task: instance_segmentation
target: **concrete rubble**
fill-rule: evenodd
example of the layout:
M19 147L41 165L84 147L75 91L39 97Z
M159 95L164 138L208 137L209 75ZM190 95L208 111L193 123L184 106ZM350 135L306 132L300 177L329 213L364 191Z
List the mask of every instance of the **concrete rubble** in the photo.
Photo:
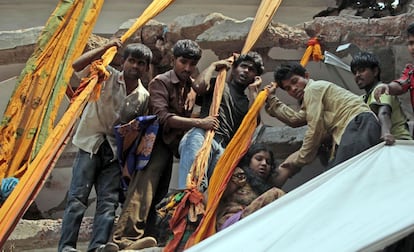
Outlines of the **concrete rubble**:
M390 16L377 19L366 19L355 16L338 16L318 17L310 21L292 27L281 23L272 23L261 36L255 45L254 50L261 52L265 59L267 69L270 69L281 61L276 58L269 58L267 53L273 48L302 50L306 48L308 40L312 37L318 37L323 49L334 53L337 47L342 44L349 43L355 44L360 48L372 51L380 56L384 53L391 57L390 64L394 64L399 52L394 47L405 46L405 29L408 24L414 21L414 14L407 13L396 16ZM253 19L237 20L227 17L219 13L212 13L208 15L198 14L191 14L177 18L169 25L152 20L132 35L126 43L139 42L147 44L155 53L154 66L159 72L170 66L171 54L171 48L176 41L182 38L195 39L203 49L211 49L218 58L224 58L241 49L248 33ZM40 33L42 27L11 32L0 32L0 65L4 65L25 62L34 50L35 39ZM105 42L108 38L92 35L85 50L93 48ZM123 24L114 36L121 36L135 20L129 20ZM391 65L392 70L397 66ZM336 53L340 57L345 55Z

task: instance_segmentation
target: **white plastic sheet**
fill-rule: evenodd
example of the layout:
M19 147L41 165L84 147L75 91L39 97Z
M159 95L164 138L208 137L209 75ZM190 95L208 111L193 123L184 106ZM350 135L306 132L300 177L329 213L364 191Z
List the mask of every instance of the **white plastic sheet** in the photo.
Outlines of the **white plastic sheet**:
M382 143L339 165L290 192L283 197L228 228L216 234L187 250L188 251L275 251L290 252L315 251L319 252L328 251L373 251L381 249L414 231L414 141L397 141L395 146L386 146Z

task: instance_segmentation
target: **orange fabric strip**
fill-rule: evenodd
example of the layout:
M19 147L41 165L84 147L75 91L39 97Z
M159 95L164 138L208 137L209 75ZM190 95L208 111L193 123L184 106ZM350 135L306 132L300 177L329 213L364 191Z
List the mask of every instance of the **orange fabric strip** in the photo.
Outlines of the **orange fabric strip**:
M208 187L208 198L205 215L195 233L191 236L186 245L186 249L212 235L216 232L215 228L216 224L216 213L219 202L230 178L241 157L246 153L250 145L252 137L257 125L257 117L268 96L268 90L264 90L259 93L252 106L243 120L241 125L227 147L225 151L219 160L215 168Z

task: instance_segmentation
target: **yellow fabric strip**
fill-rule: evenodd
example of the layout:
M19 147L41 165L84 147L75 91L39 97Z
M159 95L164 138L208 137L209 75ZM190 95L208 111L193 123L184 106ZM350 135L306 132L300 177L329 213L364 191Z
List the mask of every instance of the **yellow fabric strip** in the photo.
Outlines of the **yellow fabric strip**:
M122 35L121 40L123 42L124 42L137 30L141 27L147 22L154 17L160 13L172 3L175 1L173 0L153 0L152 2L137 19L134 24L130 27L126 33ZM111 49L110 47L102 57L103 61L104 59L103 65L106 66L111 62L117 51L116 47L112 47Z
M87 101L89 96L92 92L98 78L94 78L81 94L77 97L65 113L65 116L58 124L47 139L41 150L32 162L28 166L27 171L24 173L19 182L3 205L0 209L0 236L1 238L0 245L3 244L23 213L21 208L26 209L28 208L41 188L41 186L39 186L39 180L43 180L40 185L43 185L44 181L47 178L48 172L44 170L49 166L49 163L55 159L55 153L59 151L61 145L65 142L65 138L61 136L67 136L70 132L74 124L81 113L83 108Z
M308 63L313 51L313 46L308 46L305 51L304 55L303 55L301 60L300 63L301 65L305 67Z
M213 140L215 133L213 129L206 131L205 139L202 146L198 152L193 163L188 176L187 181L187 188L199 188L203 178L208 162L211 149L211 144ZM227 71L223 69L219 73L216 79L212 103L210 108L209 115L216 115L219 113L219 109L221 102L225 84L226 75ZM233 56L227 59L233 62Z
M49 19L39 38L36 48L21 74L15 91L6 109L5 116L10 118L9 122L0 128L0 141L1 145L0 154L0 178L14 176L20 178L25 171L28 164L38 151L33 144L38 141L40 130L45 129L42 133L47 135L55 121L56 115L64 95L64 91L73 71L70 65L74 58L79 57L94 27L79 24L77 17L81 13L88 13L84 20L91 24L95 24L101 5L89 0L87 1L65 1L60 3ZM91 5L97 10L86 12L85 8L90 9ZM52 97L55 104L48 104ZM50 125L45 128L41 125ZM79 32L82 36L78 36Z
M250 51L259 38L262 33L268 26L272 20L273 17L280 5L283 0L262 0L258 9L254 20L250 29L241 53L244 54Z
M37 137L27 137L35 134L41 126L49 101L56 86L56 82L60 80L68 82L73 71L70 65L73 59L79 57L91 33L98 14L103 4L103 0L92 0L80 1L61 1L49 19L38 41L37 46L21 75L20 82L9 103L8 107L11 117L10 123L1 128L2 136L1 140L2 146L7 146L7 150L3 147L0 153L0 160L8 160L1 164L1 178L5 176L13 176L20 177L20 181L0 209L0 248L2 246L23 214L33 201L51 170L52 166L51 161L56 158L62 145L59 141L64 141L67 137L59 137L48 138L48 145L43 146L42 156L36 156L32 163L30 157L34 141ZM55 114L54 109L59 109L61 99L56 98L51 113ZM22 128L23 135L17 140L14 133L16 128ZM78 20L79 13L88 13L82 20ZM63 129L69 132L73 127L69 125L65 125ZM89 22L91 26L82 25L84 21ZM74 121L80 115L71 115ZM38 162L43 159L42 167ZM68 50L70 44L73 51ZM76 25L79 21L82 24ZM81 39L77 36L81 34Z

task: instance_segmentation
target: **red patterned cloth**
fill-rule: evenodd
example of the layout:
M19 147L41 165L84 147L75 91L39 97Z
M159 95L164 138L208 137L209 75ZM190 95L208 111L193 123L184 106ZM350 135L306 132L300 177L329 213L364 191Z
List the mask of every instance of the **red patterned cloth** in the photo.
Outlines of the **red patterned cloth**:
M405 92L410 91L411 103L414 112L414 66L411 64L407 64L401 75L399 79L395 80L394 81L400 84Z

